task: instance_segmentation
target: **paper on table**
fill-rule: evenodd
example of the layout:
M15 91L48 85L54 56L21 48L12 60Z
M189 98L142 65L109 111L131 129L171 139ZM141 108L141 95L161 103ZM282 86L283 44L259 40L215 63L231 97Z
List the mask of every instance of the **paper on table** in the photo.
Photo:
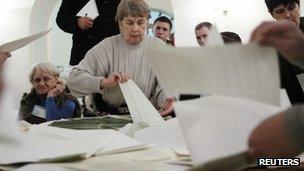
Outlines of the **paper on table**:
M280 111L279 107L274 106L263 103L241 99L228 97L212 96L193 100L174 103L174 109L177 115L184 137L189 149L193 164L197 165L220 157L224 157L244 151L247 149L247 141L250 133L256 125L268 117Z
M12 52L21 48L25 46L35 40L49 33L51 29L49 29L49 30L38 33L33 35L16 40L6 43L0 46L0 51L5 52Z
M92 152L92 148L97 153L104 153L108 154L118 152L122 150L126 150L130 148L134 149L136 146L140 146L142 149L142 143L125 135L113 130L74 130L58 128L54 127L50 127L38 125L39 126L33 126L30 130L26 135L24 139L21 143L16 145L6 144L0 144L0 154L5 154L0 157L0 164L8 164L22 162L36 162L47 159L50 161L59 157L69 156L73 156L77 155L85 157L86 153ZM100 147L100 150L97 150L96 147ZM110 138L111 142L107 142Z
M260 47L251 43L250 45L235 45L216 47L192 48L174 48L168 47L147 49L147 55L151 60L152 67L157 76L160 83L168 95L189 94L200 94L203 92L207 92L211 94L237 97L242 98L259 101L276 105L280 105L279 92L280 88L279 79L279 73L278 62L276 57L276 53L273 49Z
M210 32L207 39L206 46L219 46L224 45L224 43L220 33L218 31L216 25L213 25L210 30Z
M153 125L164 122L164 121L160 114L151 103L143 93L138 87L133 80L129 79L127 82L120 84L119 85L122 93L129 109L132 118L134 123L138 123L142 122L150 126Z
M181 131L181 129L177 120L177 118L174 118L164 122L144 129L134 132L134 137L138 140L145 143L152 144L150 143L155 144L160 147L175 149L178 149L183 151L187 151L187 147Z
M95 0L90 0L77 14L77 16L81 16L84 17L84 16L92 18L93 20L99 15L97 7Z

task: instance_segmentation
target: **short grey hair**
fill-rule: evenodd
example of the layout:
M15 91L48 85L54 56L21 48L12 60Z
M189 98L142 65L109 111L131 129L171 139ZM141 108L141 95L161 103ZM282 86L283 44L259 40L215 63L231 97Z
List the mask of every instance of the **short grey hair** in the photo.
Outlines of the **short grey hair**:
M117 9L116 18L115 16L116 21L120 22L125 18L129 16L136 17L146 17L148 20L150 17L150 9L148 4L143 0L121 0L120 4L118 5Z
M58 68L54 65L48 62L43 62L36 64L32 69L29 75L29 80L32 85L34 84L34 77L33 79L35 71L40 70L41 70L50 74L54 76L55 77L59 78L60 76L60 72Z

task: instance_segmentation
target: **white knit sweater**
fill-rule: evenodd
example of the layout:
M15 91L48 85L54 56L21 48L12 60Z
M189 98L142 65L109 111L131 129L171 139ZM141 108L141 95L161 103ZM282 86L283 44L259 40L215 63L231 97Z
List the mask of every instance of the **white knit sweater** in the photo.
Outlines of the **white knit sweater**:
M103 100L112 106L117 107L125 102L121 92L119 86L108 88L104 88L100 91L100 79L107 77L114 72L123 72L128 74L130 79L132 79L136 83L146 96L149 99L156 103L159 107L163 107L165 101L167 97L158 83L149 63L149 59L145 55L145 49L154 44L157 45L164 44L162 41L156 38L145 35L144 39L137 45L128 45L123 38L122 33L105 39L90 50L88 52L83 60L76 66L72 70L68 78L67 84L71 92L77 97L84 96L94 93L103 93Z

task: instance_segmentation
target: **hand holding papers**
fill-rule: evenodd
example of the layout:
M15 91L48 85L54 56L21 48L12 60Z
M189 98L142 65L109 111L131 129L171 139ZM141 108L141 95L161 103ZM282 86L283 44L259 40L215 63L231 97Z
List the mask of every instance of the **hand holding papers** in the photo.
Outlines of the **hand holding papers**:
M279 73L278 64L275 51L269 48L263 48L252 44L250 45L239 45L216 47L192 48L169 48L171 47L148 49L147 54L151 60L152 67L157 76L160 83L169 95L188 94L200 94L204 92L217 95L231 96L236 97L254 100L276 105L280 105L279 98Z
M49 30L38 33L30 36L26 37L13 41L6 43L0 46L0 52L9 52L9 53L19 49L25 46L35 40L49 33L51 29L49 29Z

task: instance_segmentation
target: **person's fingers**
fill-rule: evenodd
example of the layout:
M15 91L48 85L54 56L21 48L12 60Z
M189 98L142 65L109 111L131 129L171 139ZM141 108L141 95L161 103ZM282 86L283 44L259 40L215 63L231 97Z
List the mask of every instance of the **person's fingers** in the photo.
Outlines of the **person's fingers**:
M78 26L83 30L87 30L87 29L92 27L93 25L93 20L90 18L86 17L82 17L78 19Z
M173 105L171 105L167 106L161 113L160 112L161 116L166 116L173 112Z
M6 57L11 57L11 54L9 52L5 52Z
M58 88L60 93L62 93L63 92L65 87L63 86L65 85L58 84Z
M116 84L120 81L120 77L119 73L115 72L111 73L111 74L109 78L113 81L111 81L112 83L111 82L112 86L118 85Z
M88 27L92 27L93 26L93 22L89 20L85 20L83 24L84 24L84 26Z
M125 78L126 80L127 82L129 78L129 77L127 73Z
M118 72L116 76L119 83L123 82L123 79L121 74L119 73Z
M128 75L125 73L121 73L120 71L120 75L122 76L122 80L123 84L125 81L126 83L128 79Z
M89 18L85 17L83 21L84 26L87 27L92 27L93 25L93 20Z
M252 32L250 39L250 42L257 42L257 38L261 33L261 29L270 22L263 22L255 28Z
M87 21L93 22L94 20L92 18L88 17L82 17Z

